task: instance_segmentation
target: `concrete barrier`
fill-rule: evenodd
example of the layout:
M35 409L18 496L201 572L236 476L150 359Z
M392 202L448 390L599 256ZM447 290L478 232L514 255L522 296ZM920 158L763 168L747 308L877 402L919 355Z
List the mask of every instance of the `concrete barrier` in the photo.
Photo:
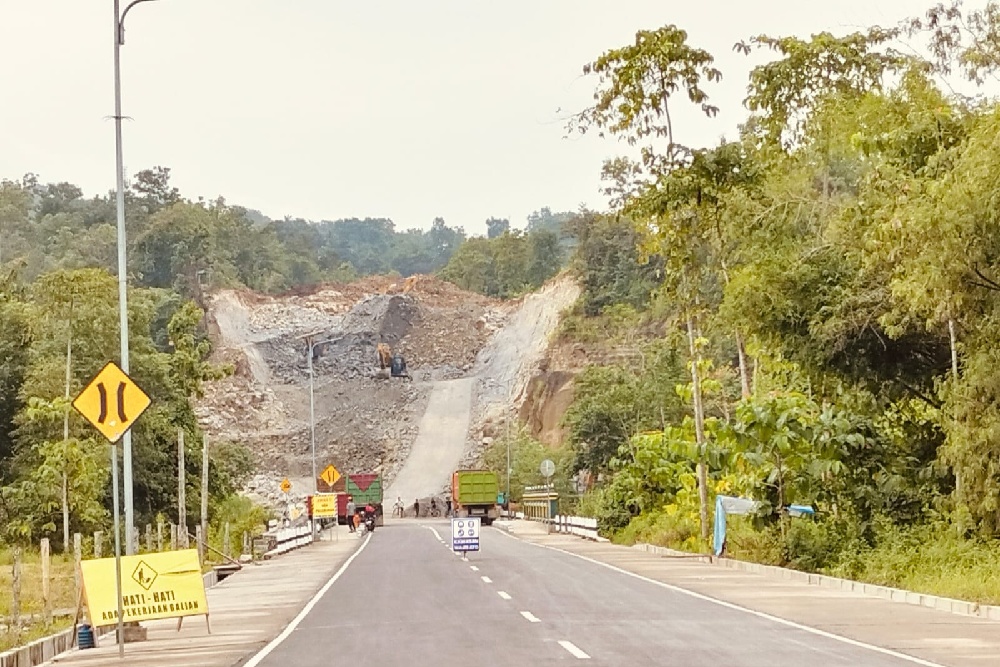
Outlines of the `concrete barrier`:
M662 556L688 559L746 572L856 593L863 595L882 598L894 602L926 607L956 614L985 618L991 620L1000 620L1000 606L986 605L895 588L773 566L702 554L694 554L648 544L640 543L632 547L637 549Z

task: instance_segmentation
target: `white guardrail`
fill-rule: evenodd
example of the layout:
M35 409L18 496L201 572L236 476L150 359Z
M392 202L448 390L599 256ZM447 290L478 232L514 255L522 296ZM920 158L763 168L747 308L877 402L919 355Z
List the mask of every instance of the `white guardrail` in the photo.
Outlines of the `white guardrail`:
M574 535L595 541L599 539L597 519L593 518L562 515L557 515L553 520L556 532L570 534Z
M264 554L264 558L268 558L279 555L308 544L313 541L313 536L312 527L308 524L300 526L285 528L281 528L269 533L275 537L275 546Z

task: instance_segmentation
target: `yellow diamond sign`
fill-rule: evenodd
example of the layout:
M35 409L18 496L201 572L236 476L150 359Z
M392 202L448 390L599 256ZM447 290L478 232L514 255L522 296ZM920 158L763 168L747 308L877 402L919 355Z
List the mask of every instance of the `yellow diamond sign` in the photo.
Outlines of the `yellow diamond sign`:
M290 481L285 477L280 484L281 491L287 494L291 490L291 485Z
M73 401L72 406L112 443L116 443L151 404L151 400L147 394L113 362L109 362L80 393Z
M322 480L326 482L331 488L339 480L341 476L338 470L332 465L330 465L323 470L320 476Z

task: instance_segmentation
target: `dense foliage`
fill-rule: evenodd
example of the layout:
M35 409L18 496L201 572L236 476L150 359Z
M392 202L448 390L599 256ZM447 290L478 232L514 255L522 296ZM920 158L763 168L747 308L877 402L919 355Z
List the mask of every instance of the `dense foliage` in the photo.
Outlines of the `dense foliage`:
M859 574L870 572L864 553L875 557L940 536L940 550L1000 536L1000 387L996 380L1000 294L1000 229L995 194L1000 165L1000 107L994 99L969 99L953 94L945 81L955 70L978 82L1000 69L994 38L1000 31L998 6L970 13L957 2L899 27L873 29L840 37L825 33L808 38L756 36L741 49L769 48L775 58L752 71L748 85L749 118L737 139L706 147L685 146L670 114L677 104L693 103L712 116L708 95L721 78L709 54L688 44L685 32L674 26L639 33L634 44L606 52L584 70L598 81L594 104L570 128L610 134L641 148L641 160L610 160L604 168L616 210L589 226L618 226L621 244L589 256L582 246L576 256L587 290L563 334L583 339L629 307L639 309L604 340L645 355L665 345L686 362L685 379L638 369L634 361L584 372L568 420L579 466L601 473L602 484L587 501L604 526L628 539L650 539L696 549L707 549L712 497L719 492L761 500L761 512L731 539L731 552L801 567ZM929 40L931 60L892 47L903 36ZM813 505L816 520L790 520L789 504ZM633 265L630 252L649 260L642 270ZM645 329L651 334L628 340L625 334Z

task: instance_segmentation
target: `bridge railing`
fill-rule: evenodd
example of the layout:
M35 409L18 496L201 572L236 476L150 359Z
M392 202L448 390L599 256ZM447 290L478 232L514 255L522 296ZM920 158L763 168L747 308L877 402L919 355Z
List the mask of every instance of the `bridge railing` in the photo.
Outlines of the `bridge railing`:
M308 544L313 541L313 533L312 528L309 524L297 526L277 529L264 534L270 539L269 549L264 553L264 557L268 558L279 555Z

